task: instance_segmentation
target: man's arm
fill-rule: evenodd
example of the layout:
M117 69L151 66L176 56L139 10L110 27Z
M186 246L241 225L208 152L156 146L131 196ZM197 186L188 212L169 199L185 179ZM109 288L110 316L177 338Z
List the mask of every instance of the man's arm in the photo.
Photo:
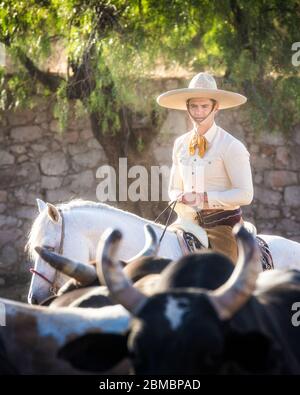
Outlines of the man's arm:
M224 191L207 191L208 205L210 209L226 209L227 207L234 206L246 205L250 204L253 198L253 186L249 155L249 153L243 144L237 141L233 141L228 148L224 157L224 161L225 167L232 185L231 189Z

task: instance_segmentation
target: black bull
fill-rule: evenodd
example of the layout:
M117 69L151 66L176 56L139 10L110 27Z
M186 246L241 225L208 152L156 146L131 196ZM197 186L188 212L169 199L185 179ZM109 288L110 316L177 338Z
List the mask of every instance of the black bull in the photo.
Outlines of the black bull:
M20 353L20 345L30 353L28 361L36 359L35 350L36 344L44 361L38 361L38 366L45 363L45 371L51 365L53 371L79 372L86 370L90 372L106 373L110 368L117 372L116 366L126 366L126 359L130 362L132 370L138 374L263 373L300 373L300 328L292 325L292 305L300 299L300 273L295 271L262 273L256 286L256 268L259 264L247 235L241 234L243 263L238 263L234 271L231 262L223 256L211 252L186 257L170 265L163 271L156 293L149 297L132 288L126 277L119 279L125 288L116 287L110 274L118 265L110 255L107 248L114 240L113 234L104 241L102 256L103 275L113 297L125 306L134 316L126 333L106 333L101 329L102 321L98 319L98 311L93 309L93 318L82 309L65 310L64 308L51 311L19 305L9 307L13 321L7 327L7 336L3 338L7 353L2 348L0 331L0 372L15 373L19 366L13 367L8 361L19 361L19 357L11 358L11 352ZM45 317L51 324L51 329L55 325L58 341L54 346L54 338L39 338L40 333L34 331L36 321L45 321ZM70 332L62 344L59 339L59 329L64 322L68 324ZM17 328L15 340L20 343L12 344L12 325ZM28 328L24 327L28 321L33 329L29 339ZM87 329L74 327L75 322L84 324ZM73 371L63 361L72 363ZM17 309L21 315L15 319ZM53 360L48 360L50 353ZM124 295L129 297L124 301Z
M88 356L88 369L99 372L104 358L113 365L123 358L130 358L133 371L137 374L278 374L300 374L300 328L292 325L292 305L300 299L300 271L271 272L261 274L256 286L257 275L252 267L259 266L259 259L252 254L248 234L241 232L239 236L244 250L244 263L239 263L233 273L233 265L226 257L213 253L205 253L186 257L168 266L162 274L157 293L149 297L142 296L135 306L126 306L134 315L130 329L126 335L119 335L119 341L124 343L116 352L113 341L110 348L106 346L110 339L104 334L90 334L76 340L63 347L60 353L61 357L71 362L75 368L86 369L85 361ZM121 291L114 292L110 275L103 270L108 285L115 297L122 303ZM112 266L113 258L106 256L104 248L102 265L111 259L107 268ZM108 351L105 356L102 351L104 343ZM124 352L120 356L120 348Z
M55 296L51 296L41 303L42 306L50 306L50 308L72 306L70 307L90 308L99 308L115 304L106 286L103 286L103 282L97 278L90 285L83 284L73 279L69 280L59 291L59 294ZM171 261L171 259L151 257L140 257L128 264L123 270L136 287L147 292L151 293L153 282L156 282L158 275L168 266ZM49 264L51 260L61 259L62 262L65 258L61 257L54 253L44 250L39 253Z

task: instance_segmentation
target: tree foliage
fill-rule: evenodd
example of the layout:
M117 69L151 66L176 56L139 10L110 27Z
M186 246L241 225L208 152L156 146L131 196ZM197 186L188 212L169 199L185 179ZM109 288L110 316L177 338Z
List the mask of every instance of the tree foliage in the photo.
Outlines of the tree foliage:
M222 86L229 89L238 90L248 96L253 128L289 130L292 125L300 121L300 96L299 67L293 67L291 45L299 40L300 12L300 0L224 0L220 1L198 0L30 0L2 0L0 4L0 41L5 44L8 52L19 64L14 75L1 74L2 85L0 103L3 109L12 108L21 104L36 92L45 95L55 95L57 102L56 112L63 125L67 119L68 99L78 100L91 117L94 133L98 140L103 144L107 154L116 157L128 154L130 147L134 153L147 146L148 130L144 134L135 135L130 126L134 114L148 114L149 123L154 129L157 122L157 109L154 102L155 95L149 77L157 64L163 64L167 67L177 63L192 71L207 70L223 78ZM68 63L66 75L51 74L42 67L53 51L57 50L56 42L64 46ZM121 138L124 143L116 153L109 146Z

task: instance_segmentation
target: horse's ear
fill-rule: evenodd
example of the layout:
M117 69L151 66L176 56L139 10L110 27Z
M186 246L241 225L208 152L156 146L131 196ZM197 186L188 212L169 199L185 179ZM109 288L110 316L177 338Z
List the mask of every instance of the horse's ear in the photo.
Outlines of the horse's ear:
M47 206L47 204L42 200L37 198L36 200L38 207L39 212L41 213Z
M55 206L50 203L46 203L48 211L48 215L51 220L55 223L59 222L61 216L58 210Z

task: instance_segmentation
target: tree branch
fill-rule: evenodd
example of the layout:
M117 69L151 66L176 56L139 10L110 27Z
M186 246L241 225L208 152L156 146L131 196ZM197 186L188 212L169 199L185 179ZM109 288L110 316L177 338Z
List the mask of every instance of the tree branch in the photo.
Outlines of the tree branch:
M45 86L49 88L52 92L56 92L61 83L65 80L64 79L58 75L53 73L43 71L38 68L34 63L22 50L18 49L17 55L19 59L22 64L27 70L30 76L40 82Z

